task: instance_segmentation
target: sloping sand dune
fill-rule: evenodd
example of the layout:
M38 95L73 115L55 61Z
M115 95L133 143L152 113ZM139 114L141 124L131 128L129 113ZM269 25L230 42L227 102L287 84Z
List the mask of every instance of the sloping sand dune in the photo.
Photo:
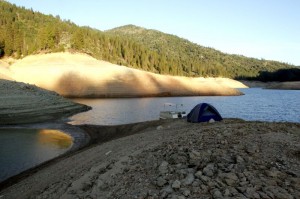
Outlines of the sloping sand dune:
M29 56L21 60L17 61L9 67L8 71L5 71L0 68L0 72L13 79L19 81L37 85L43 88L55 91L62 95L72 97L133 97L156 96L180 96L203 95L239 95L243 93L233 88L246 86L236 81L224 78L194 78L167 76L155 74L122 66L111 64L112 63L97 60L85 54L57 53L49 54Z

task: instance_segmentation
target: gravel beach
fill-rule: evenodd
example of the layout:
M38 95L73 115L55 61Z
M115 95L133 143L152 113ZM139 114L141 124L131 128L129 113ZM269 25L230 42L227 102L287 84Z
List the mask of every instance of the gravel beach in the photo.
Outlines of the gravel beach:
M249 122L237 119L226 119L221 122L209 123L188 123L184 120L153 121L135 124L116 126L98 126L84 125L80 127L90 135L93 141L88 147L39 170L12 186L1 191L0 198L123 198L270 198L300 198L300 144L300 124L294 123Z

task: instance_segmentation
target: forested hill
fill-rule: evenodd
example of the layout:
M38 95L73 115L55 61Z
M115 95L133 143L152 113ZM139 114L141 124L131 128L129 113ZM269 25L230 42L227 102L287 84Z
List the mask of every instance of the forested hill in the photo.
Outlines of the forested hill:
M129 38L139 43L141 43L148 48L162 54L166 55L172 59L172 66L181 67L188 75L209 75L216 76L218 75L236 78L251 77L256 77L260 71L275 71L282 68L288 68L293 67L288 64L275 61L255 59L256 58L250 58L240 55L226 54L212 48L200 46L187 40L174 35L166 34L156 30L147 29L132 25L128 25L116 28L106 31L112 34Z
M117 28L104 32L87 27L80 27L68 20L61 20L59 16L45 15L35 11L15 6L5 1L0 0L0 58L4 56L12 56L18 58L33 54L66 51L83 52L91 55L96 58L114 63L162 74L180 75L189 76L219 76L235 78L257 77L260 71L267 71L272 72L281 69L290 68L294 66L274 61L261 60L237 55L226 54L211 48L203 47L178 37L153 30L148 30L143 28L130 25Z

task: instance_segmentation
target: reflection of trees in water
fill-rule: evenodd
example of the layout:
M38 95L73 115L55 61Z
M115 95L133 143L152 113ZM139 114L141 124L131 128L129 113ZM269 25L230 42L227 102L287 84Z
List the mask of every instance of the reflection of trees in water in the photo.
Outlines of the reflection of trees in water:
M38 142L42 144L45 144L54 146L62 149L70 147L73 141L72 137L69 135L57 130L56 130L43 129L38 131Z

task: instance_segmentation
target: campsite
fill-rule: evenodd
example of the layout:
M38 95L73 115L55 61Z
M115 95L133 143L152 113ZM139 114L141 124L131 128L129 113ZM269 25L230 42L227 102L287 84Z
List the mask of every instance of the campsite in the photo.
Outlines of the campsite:
M190 112L187 116L187 121L190 122L196 123L197 122L209 122L211 123L217 121L221 121L222 119L222 117L218 111L211 105L207 103L199 103L201 104L197 104Z
M90 0L84 1L36 1L0 0L0 199L192 199L225 199L229 198L278 199L300 199L300 56L299 1L200 1L187 0L183 1L119 1L115 0L105 1Z

